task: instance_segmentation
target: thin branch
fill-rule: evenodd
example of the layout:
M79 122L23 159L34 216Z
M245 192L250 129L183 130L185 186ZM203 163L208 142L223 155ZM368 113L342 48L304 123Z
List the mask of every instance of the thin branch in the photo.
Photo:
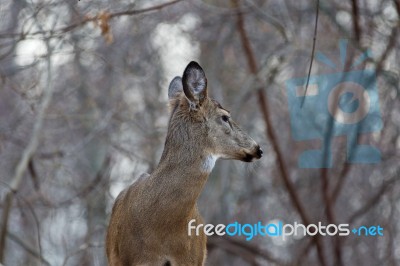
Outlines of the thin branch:
M323 4L320 8L321 10L324 14L337 28L340 34L344 35L345 36L349 36L348 38L349 43L351 43L354 48L363 53L367 52L367 48L361 46L359 42L355 40L350 37L352 34L346 30L343 26L338 23L336 19L335 14L331 12L332 11L325 6ZM398 25L393 27L399 27L400 25L400 1L398 0L393 0L395 4L396 9L399 15ZM378 64L378 60L372 59L374 58L369 58L368 61L370 63L376 68ZM384 76L381 76L387 80L389 80L387 76L383 75ZM376 71L377 77L379 73ZM390 82L388 82L392 84L394 83ZM397 86L397 82L395 85Z
M335 186L331 194L330 199L330 200L334 206L337 200L339 195L342 190L347 174L350 170L351 168L349 163L345 163L345 164L340 173L338 176L338 179L340 180L337 181Z
M126 16L135 15L143 13L146 13L159 10L163 8L177 3L183 0L175 0L170 2L169 2L158 5L151 7L138 10L131 10L119 12L114 13L110 15L111 18L121 16Z
M398 28L400 25L400 23L397 23L392 29L391 34L389 38L389 40L385 50L384 51L381 57L376 64L376 71L377 75L380 73L383 67L385 61L390 53L394 48L396 44L399 29Z
M275 153L278 167L282 178L293 204L302 219L303 223L307 225L311 223L311 219L309 217L291 180L284 162L284 157L278 145L278 139L273 129L265 94L263 88L259 87L257 91L260 109L264 119L266 127L267 138L269 139ZM250 72L255 76L257 73L258 69L255 57L245 29L243 16L241 12L237 12L237 26L240 36L242 44L247 60ZM317 248L317 252L321 265L327 265L323 253L323 247L319 237L317 235L312 238ZM239 8L238 0L231 0L234 8Z
M329 157L329 153L331 152L332 142L334 135L334 120L330 119L327 124L325 139L323 142L323 160L324 166L321 170L321 189L322 197L325 207L325 213L329 224L336 224L334 209L335 203L332 199L332 193L330 193L331 189L329 173L327 166ZM335 258L334 264L339 266L343 265L342 256L342 251L341 240L337 235L333 237L334 244L333 246ZM345 174L350 168L349 164L345 165L342 169L341 174ZM349 69L349 64L354 60L350 60L352 56L348 58L344 69ZM337 105L334 110L333 117L336 117L338 110ZM344 177L337 182L342 182L339 184L343 184L344 180ZM340 189L341 185L334 188L335 189ZM334 193L340 193L338 191ZM352 155L350 153L348 156Z
M67 265L69 259L79 254L80 253L89 249L98 248L103 248L104 250L104 243L102 242L96 242L94 243L85 243L79 247L74 251L66 256L62 265L64 266Z
M3 215L2 222L0 230L0 264L5 261L4 260L4 256L5 248L6 237L8 229L8 219L12 203L12 193L7 193L4 200L3 206Z
M273 16L268 12L266 12L261 8L260 8L251 0L246 0L246 1L249 5L255 16L260 18L264 21L265 21L276 29L281 35L285 42L289 42L289 37L285 27L286 26L282 25L281 21Z
M319 0L316 0L316 8L315 23L314 28L313 43L312 45L311 58L308 73L305 91L304 94L304 96L301 103L300 108L302 108L305 101L309 84L309 81L312 69L313 62L314 60L315 48L317 33L318 22L319 16Z
M353 25L353 29L356 41L360 43L361 33L359 18L359 10L357 0L351 0L352 6L352 11Z
M32 252L39 256L38 257L42 258L43 263L44 262L48 262L47 261L43 259L42 254L41 242L40 227L40 223L37 215L31 203L21 196L15 193L13 193L17 201L17 203L23 202L27 207L31 214L35 222L35 225L37 234L38 252L34 251ZM0 181L0 183L8 189L8 191L12 193L10 186L7 183ZM6 233L10 238L10 233L7 228L3 225L3 229L4 231L4 227L6 231ZM6 201L4 202L8 202L9 198L7 193L6 197ZM9 209L11 205L10 204L5 206L6 209ZM9 210L5 211L2 211L9 213ZM20 209L22 209L21 206ZM0 265L1 266L1 262Z
M61 202L54 204L53 202L53 206L61 207L62 206L66 206L70 204L75 200L78 198L82 198L82 197L86 196L94 191L94 189L101 185L104 185L105 178L108 173L110 165L111 160L110 156L107 156L104 161L102 166L97 173L94 179L86 186L81 190L77 192L74 196Z
M46 265L51 265L44 257L28 244L26 243L16 235L8 231L7 230L7 234L8 238L9 238L16 243L21 247L27 252L39 260Z
M40 135L43 127L45 113L51 101L53 93L53 88L51 80L51 73L52 69L51 58L51 48L49 44L49 40L46 41L47 51L47 79L43 97L41 104L39 107L31 138L30 139L28 145L23 152L21 158L16 167L15 172L10 185L10 191L6 195L4 203L5 208L3 213L2 226L0 233L0 262L4 261L5 242L8 225L9 216L15 192L17 192L22 181L29 162L31 159L39 144Z
M336 221L334 213L334 203L331 199L330 192L330 184L328 174L328 168L324 168L322 169L321 180L322 178L321 184L322 196L325 206L325 210L327 219L329 224L336 224ZM343 265L341 247L340 243L340 239L337 235L333 237L334 245L334 253L335 257L334 258L335 260L334 265L340 266ZM329 148L328 150L326 146L325 148L325 152L329 152Z
M100 19L100 15L95 15L97 16L89 17L89 16L84 19L80 21L64 27L54 30L44 31L42 30L31 33L12 34L0 33L0 36L7 37L23 36L24 38L28 36L43 35L50 35L47 37L53 37L54 35L61 34L71 31L90 22L98 21ZM124 16L128 16L141 14L159 10L164 8L182 1L183 0L176 0L161 4L147 8L117 12L108 14L108 18L112 18Z
M28 168L32 182L34 186L35 190L39 190L40 188L40 184L36 169L33 160L33 158L29 159Z
M385 193L392 188L395 183L400 180L399 176L400 172L398 170L397 172L393 178L385 182L384 183L380 188L378 192L372 197L360 208L356 211L349 217L348 222L349 224L353 224L356 220L366 213L374 206L377 204Z

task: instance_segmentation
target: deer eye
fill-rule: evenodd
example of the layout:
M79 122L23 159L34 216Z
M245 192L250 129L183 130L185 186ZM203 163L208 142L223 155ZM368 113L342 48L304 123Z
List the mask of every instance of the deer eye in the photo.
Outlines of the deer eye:
M228 122L229 120L229 116L225 115L224 116L223 114L222 119L224 122Z

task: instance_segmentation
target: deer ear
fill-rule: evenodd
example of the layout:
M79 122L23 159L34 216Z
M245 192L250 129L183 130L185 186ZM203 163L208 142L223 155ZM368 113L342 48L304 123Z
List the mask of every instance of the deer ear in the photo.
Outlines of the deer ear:
M183 90L192 107L195 109L202 105L203 101L207 98L207 80L205 74L203 70L197 62L192 61L188 65L185 70L183 74L182 80Z
M168 93L168 98L170 99L174 98L180 94L183 90L182 80L181 77L177 76L171 82L169 86Z

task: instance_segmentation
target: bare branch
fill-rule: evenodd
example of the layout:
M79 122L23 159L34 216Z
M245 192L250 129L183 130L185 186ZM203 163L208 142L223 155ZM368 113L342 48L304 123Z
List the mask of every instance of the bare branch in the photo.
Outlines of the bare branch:
M104 243L100 242L96 243L85 243L82 245L77 249L73 252L67 255L62 265L67 265L69 259L79 254L80 253L85 251L89 249L98 248L104 248Z
M381 57L376 64L376 71L378 75L381 71L384 63L390 53L394 48L395 47L398 35L398 29L400 25L400 23L397 23L392 29L387 46L383 53Z
M361 37L361 32L359 18L359 9L358 5L357 0L351 0L352 6L352 11L353 25L353 29L356 41L359 42Z
M375 193L375 195L370 198L365 204L351 215L348 220L350 224L354 223L357 219L366 213L374 206L379 202L383 195L385 195L386 191L391 190L389 189L393 188L393 184L400 180L399 177L400 172L398 171L397 171L394 176L394 177L387 181L380 187L379 191Z
M9 194L6 194L5 205L4 203L5 207L2 213L6 213L8 216L11 206L11 202L10 202L12 199L10 195L12 195L17 199L17 203L23 202L28 208L33 218L34 218L37 235L38 251L36 251L31 248L30 247L28 253L35 253L32 255L39 257L37 258L42 258L43 263L47 261L43 259L42 255L41 240L40 229L40 225L38 217L33 207L30 203L29 201L15 193L12 192L10 187L7 183L3 182L0 182L3 185L9 190ZM8 224L4 223L1 228L10 239L12 236L10 237L10 233L6 225ZM25 248L27 247L27 246L21 243L19 244ZM15 237L14 240L16 240L17 241Z
M5 244L6 235L8 226L8 222L9 216L13 201L14 193L18 191L20 185L23 179L24 174L28 166L28 164L37 148L39 144L39 140L43 125L45 113L51 101L53 93L53 89L51 75L52 71L51 56L51 48L49 44L49 39L46 43L47 49L47 79L41 104L38 109L37 117L34 126L28 145L23 152L21 158L16 167L16 169L10 185L10 191L6 194L5 201L5 209L3 213L2 226L0 234L0 262L3 262L4 258Z
M39 178L38 178L36 169L34 165L34 164L32 157L29 161L28 165L28 169L35 189L38 190L40 189L40 183Z
M8 231L7 232L7 236L13 241L23 248L23 249L46 265L51 265L44 257L28 244L26 243L16 235Z
M315 47L317 34L317 30L319 14L319 0L316 0L316 9L315 22L314 31L312 48L309 69L307 77L306 87L305 89L304 96L301 103L300 107L302 108L306 98L305 96L306 96L309 84L310 74L311 76L312 67L314 59Z
M42 30L27 34L23 33L24 34L8 34L0 33L0 36L4 37L8 37L23 36L24 38L28 36L43 35L47 36L47 35L51 38L56 36L73 30L90 22L97 21L101 19L101 14L91 17L87 17L80 21L64 27L58 29L46 31ZM175 0L170 2L169 2L158 5L151 7L142 9L132 10L125 11L112 13L108 13L108 18L112 18L124 16L129 16L147 13L159 10L179 2L183 0Z
M155 6L138 10L131 10L119 12L114 13L110 15L111 18L121 16L126 16L135 15L143 13L146 13L159 10L163 8L177 3L183 0L175 0L170 2L165 3Z
M274 131L271 120L265 94L263 88L258 88L257 91L260 109L264 119L266 127L267 138L269 139L275 153L279 171L283 180L292 202L299 214L305 224L310 224L311 220L308 215L292 182L284 162L283 155L278 145L278 140ZM237 12L237 26L240 36L243 48L247 59L250 72L254 75L256 75L258 70L257 64L244 26L244 20L241 12ZM318 257L320 261L321 265L326 265L325 259L323 253L322 243L317 235L312 238L317 248ZM233 7L238 8L239 5L237 0L231 0Z

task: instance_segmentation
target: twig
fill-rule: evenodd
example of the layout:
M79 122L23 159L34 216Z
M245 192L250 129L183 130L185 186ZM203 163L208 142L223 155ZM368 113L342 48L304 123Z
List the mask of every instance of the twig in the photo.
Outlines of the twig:
M119 16L131 15L135 15L143 13L145 13L162 9L163 8L172 5L181 1L183 0L176 0L169 2L165 3L155 6L147 8L137 10L133 10L118 12L111 14L110 15L111 18Z
M309 81L311 73L313 62L314 61L315 47L317 34L317 30L319 15L319 0L316 0L316 9L315 22L314 29L313 42L311 54L311 59L309 67L306 85L304 96L301 103L300 108L302 108L305 101L309 84Z

